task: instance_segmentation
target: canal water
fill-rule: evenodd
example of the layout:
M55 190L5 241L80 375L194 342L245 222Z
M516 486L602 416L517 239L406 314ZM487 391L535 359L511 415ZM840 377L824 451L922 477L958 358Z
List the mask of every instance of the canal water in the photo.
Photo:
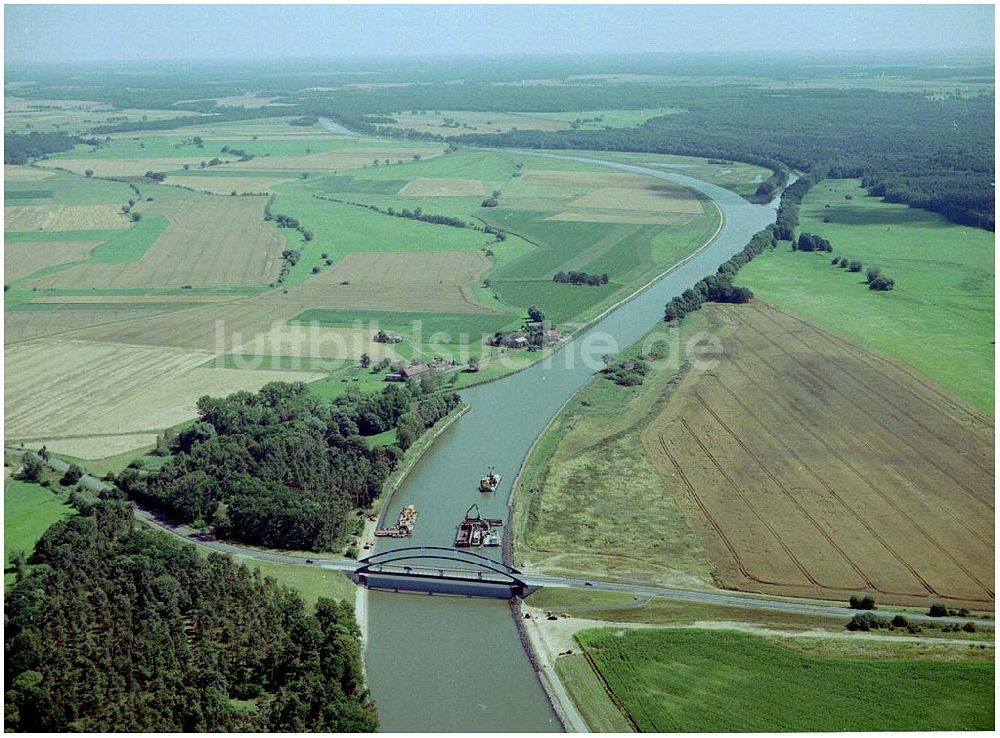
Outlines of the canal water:
M508 499L516 473L536 437L562 406L598 370L601 354L620 351L646 334L660 319L665 304L743 248L753 234L774 220L774 206L753 206L731 191L681 175L611 162L597 162L614 168L648 175L694 188L716 201L724 215L723 227L709 246L632 299L617 308L546 361L498 381L461 391L470 409L437 439L394 495L385 520L394 521L403 505L415 505L420 513L413 537L403 545L452 546L458 523L471 503L478 503L483 516L508 518ZM377 703L381 731L557 731L562 729L523 649L506 601L369 591L366 665L371 690ZM486 496L477 491L478 481L489 465L504 477L498 492ZM486 553L499 559L500 549L484 549ZM378 551L399 546L380 542ZM605 343L610 336L616 345Z

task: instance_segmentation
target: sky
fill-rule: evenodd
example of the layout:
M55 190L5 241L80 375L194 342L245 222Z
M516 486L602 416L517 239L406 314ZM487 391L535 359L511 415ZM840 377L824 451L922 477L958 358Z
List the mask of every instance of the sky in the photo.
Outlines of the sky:
M811 5L807 6L605 5L174 5L5 5L5 63L154 60L167 59L253 59L357 56L455 55L844 50L994 50L994 10L992 5Z

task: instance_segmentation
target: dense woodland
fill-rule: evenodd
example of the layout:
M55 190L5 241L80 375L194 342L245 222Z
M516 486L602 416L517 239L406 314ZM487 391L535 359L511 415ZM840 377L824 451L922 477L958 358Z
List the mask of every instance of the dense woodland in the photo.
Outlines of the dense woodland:
M141 504L164 510L181 521L210 528L216 535L249 544L300 550L335 550L345 539L352 510L370 506L407 447L425 430L460 404L457 394L429 394L418 385L389 385L380 393L368 394L352 391L332 401L320 401L301 383L269 383L257 393L238 392L224 399L204 397L198 401L199 420L166 443L173 457L154 473L129 468L117 477L118 486ZM397 428L397 445L371 447L364 438Z
M5 596L5 730L23 732L129 732L218 731L241 732L365 732L377 729L375 710L363 683L359 633L350 605L320 598L314 613L308 614L298 594L219 554L199 555L193 547L134 521L130 503L105 499L89 512L54 524L38 542L32 564Z

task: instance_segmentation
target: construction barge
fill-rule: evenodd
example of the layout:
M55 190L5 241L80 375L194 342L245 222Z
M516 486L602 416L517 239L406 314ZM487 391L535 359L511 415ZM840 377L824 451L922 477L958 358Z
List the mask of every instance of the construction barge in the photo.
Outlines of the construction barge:
M503 526L503 520L499 518L482 518L477 504L473 504L466 512L463 520L459 525L454 546L460 548L497 547L501 545L502 537L499 528Z
M399 515L397 525L388 528L376 529L374 533L375 537L387 537L400 538L412 536L418 513L414 505L404 506Z
M490 467L486 475L480 480L479 487L480 492L486 493L495 492L502 480L502 477L496 473L494 468Z

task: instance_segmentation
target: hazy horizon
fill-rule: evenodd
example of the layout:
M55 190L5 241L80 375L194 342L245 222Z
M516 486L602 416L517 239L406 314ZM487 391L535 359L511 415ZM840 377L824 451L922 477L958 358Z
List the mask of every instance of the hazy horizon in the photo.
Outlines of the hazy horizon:
M908 51L994 53L994 9L992 5L658 6L530 6L508 5L392 6L92 5L70 6L10 5L5 7L5 60L6 64L150 61L288 60L316 58L398 58L412 56L474 56L652 54Z

